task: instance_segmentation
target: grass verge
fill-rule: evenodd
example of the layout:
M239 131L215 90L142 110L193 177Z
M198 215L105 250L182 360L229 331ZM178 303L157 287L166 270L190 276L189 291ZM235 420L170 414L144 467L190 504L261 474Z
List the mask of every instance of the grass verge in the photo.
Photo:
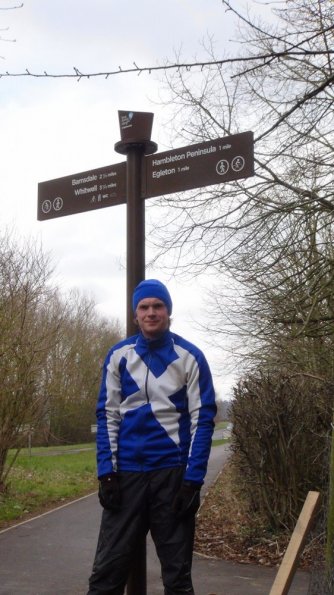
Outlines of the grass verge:
M0 494L0 528L4 528L14 521L20 520L49 508L92 492L97 489L96 476L96 461L94 445L76 445L78 446L41 449L32 449L31 456L24 450L20 453L8 478L8 486L5 493ZM84 450L72 452L80 447Z

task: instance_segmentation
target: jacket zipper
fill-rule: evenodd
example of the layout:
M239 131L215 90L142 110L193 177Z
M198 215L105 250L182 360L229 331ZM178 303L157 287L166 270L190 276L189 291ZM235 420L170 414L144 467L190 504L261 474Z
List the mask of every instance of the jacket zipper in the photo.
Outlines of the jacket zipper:
M145 390L146 400L148 404L150 402L148 392L148 382L149 370L149 366L151 362L152 358L152 354L150 351L147 365L146 375L145 380Z

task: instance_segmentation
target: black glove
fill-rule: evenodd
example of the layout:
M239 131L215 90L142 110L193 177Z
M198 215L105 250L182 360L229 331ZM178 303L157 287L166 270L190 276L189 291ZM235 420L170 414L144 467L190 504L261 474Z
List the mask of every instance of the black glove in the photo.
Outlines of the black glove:
M116 473L106 475L99 477L99 486L98 495L100 503L102 507L108 510L119 510L121 503L121 492L120 490L119 479Z
M189 482L185 481L182 484L180 489L175 497L172 505L173 511L179 518L192 515L195 515L199 508L200 504L200 493L201 485L193 482Z

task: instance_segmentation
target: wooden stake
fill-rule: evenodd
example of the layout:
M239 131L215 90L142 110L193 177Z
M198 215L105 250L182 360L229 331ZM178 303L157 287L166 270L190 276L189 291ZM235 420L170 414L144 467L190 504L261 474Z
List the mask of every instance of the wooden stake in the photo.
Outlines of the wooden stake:
M293 533L277 574L269 595L286 595L291 585L297 566L298 560L306 540L306 538L320 503L320 492L309 491Z

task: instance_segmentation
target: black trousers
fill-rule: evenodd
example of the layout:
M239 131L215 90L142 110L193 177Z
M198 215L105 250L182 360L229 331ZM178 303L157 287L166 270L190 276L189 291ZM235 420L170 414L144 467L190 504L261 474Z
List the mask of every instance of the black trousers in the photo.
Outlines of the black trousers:
M191 570L194 536L195 520L193 516L178 520L172 510L172 502L184 476L184 468L170 468L151 472L135 473L120 473L120 479L122 495L122 503L120 511L103 510L98 543L87 595L123 595L137 546L150 530L160 562L165 595L179 595L183 594L194 595L191 576Z

